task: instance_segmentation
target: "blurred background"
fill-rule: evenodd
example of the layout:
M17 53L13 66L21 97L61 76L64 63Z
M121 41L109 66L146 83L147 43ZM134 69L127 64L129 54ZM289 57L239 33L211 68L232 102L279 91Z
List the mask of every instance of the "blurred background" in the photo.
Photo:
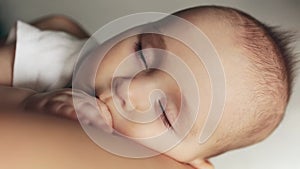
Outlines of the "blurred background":
M208 0L108 0L19 0L0 0L0 36L3 37L16 20L22 20L28 22L45 15L54 14L63 14L72 17L82 25L88 32L93 33L102 26L113 20L126 15L139 12L160 12L171 13L184 8L201 5L222 5L237 8L248 13L263 22L273 25L278 25L287 30L298 32L298 37L295 43L295 51L300 53L300 0L251 0L246 1L236 0L224 0L220 1ZM280 169L284 168L289 169L300 169L300 102L300 77L298 77L295 84L293 94L290 101L285 118L276 131L267 139L263 142L247 148L230 152L212 159L212 161L217 169ZM300 76L299 70L298 75Z

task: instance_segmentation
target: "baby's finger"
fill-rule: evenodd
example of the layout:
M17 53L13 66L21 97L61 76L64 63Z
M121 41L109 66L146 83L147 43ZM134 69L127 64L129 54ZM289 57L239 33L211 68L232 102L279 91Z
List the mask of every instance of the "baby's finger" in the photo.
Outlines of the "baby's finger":
M47 103L44 108L46 109L48 113L56 114L67 118L76 120L77 119L77 115L76 114L72 103L61 101L53 101L48 103Z
M72 95L73 97L77 97L78 99L87 98L95 98L93 97L81 90L73 89L72 90Z
M83 120L87 123L89 123L98 128L99 128L108 133L112 133L113 129L112 128L106 121L106 119L101 116L102 112L95 106L91 104L87 103L86 103L82 105L79 110L76 110L78 115L79 120L81 121Z
M61 111L62 115L70 119L76 120L78 119L75 111L74 107L70 105L65 105L60 108L60 113Z

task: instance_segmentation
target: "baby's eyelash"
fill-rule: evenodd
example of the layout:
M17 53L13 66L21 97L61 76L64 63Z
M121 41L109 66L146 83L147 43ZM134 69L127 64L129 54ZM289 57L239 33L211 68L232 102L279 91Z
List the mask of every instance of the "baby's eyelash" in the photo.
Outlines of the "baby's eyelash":
M135 49L137 53L138 51L138 54L142 61L146 69L148 69L148 65L146 61L145 55L144 55L142 50L143 50L141 41L138 41L136 44Z
M160 100L158 101L161 111L162 109L162 113L161 118L162 119L164 124L167 128L171 128L172 126L166 114L164 107L163 108L162 104Z

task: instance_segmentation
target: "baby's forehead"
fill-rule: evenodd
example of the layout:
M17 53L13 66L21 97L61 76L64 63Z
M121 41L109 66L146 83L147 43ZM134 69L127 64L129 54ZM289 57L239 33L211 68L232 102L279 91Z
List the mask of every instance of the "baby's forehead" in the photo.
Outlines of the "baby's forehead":
M196 29L199 31L196 33L205 34L209 38L217 38L221 39L228 38L233 38L236 33L236 25L240 23L238 21L233 19L229 17L224 17L220 18L220 16L216 15L199 13L199 12L194 12L191 9L192 13L184 14L181 13L173 15L175 17L167 17L156 23L156 27L158 28L160 32L164 33L171 32L176 32L177 34L181 34L185 36L190 36L191 41L195 37L197 37L192 29ZM196 13L197 15L193 15L193 13Z

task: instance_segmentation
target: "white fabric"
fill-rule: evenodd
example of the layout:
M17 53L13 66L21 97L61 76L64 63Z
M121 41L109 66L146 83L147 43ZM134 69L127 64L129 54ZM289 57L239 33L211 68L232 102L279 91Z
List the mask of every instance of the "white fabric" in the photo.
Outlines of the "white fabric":
M46 30L44 31L18 20L16 27L16 45L14 66L13 79L13 86L17 87L28 88L41 92L47 91L64 87L70 83L75 62L80 51L86 40L80 40L70 35L63 32ZM14 39L13 32L11 38Z

